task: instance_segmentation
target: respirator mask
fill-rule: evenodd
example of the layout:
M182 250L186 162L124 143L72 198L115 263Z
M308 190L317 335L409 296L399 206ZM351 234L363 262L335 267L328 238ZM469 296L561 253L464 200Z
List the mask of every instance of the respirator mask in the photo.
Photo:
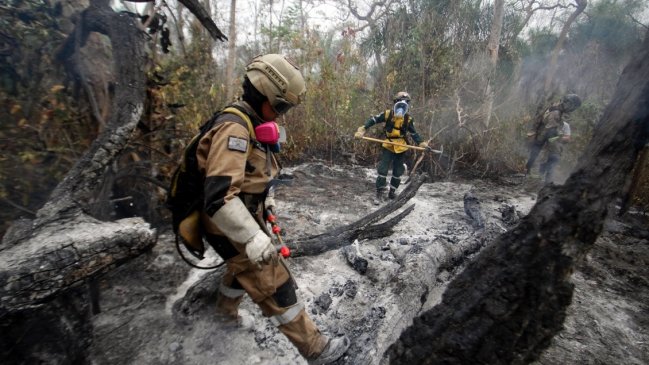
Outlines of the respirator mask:
M272 152L277 153L280 151L280 143L284 143L286 140L286 133L285 128L280 126L274 121L270 121L261 124L255 127L255 133L257 141L261 143L266 145Z
M397 117L404 117L408 111L409 107L409 104L404 100L400 100L395 103L393 109L394 115Z

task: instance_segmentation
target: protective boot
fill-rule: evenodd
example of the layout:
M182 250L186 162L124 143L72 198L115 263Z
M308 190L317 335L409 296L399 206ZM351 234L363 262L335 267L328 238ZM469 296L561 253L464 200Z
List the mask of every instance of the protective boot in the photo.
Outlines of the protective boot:
M389 189L388 198L391 199L395 199L396 197L396 189L391 188Z
M374 205L379 205L383 202L383 198L385 190L386 189L377 189L376 196L373 202L374 202Z
M237 323L241 321L241 319L238 312L239 306L243 299L243 296L232 298L226 296L219 292L216 304L217 309L217 313L223 316L227 321L231 321Z
M338 359L346 352L350 345L350 341L346 335L342 337L335 338L333 339L329 339L325 348L316 358L312 359L308 359L308 365L317 365L328 364Z
M300 354L307 359L311 359L316 358L319 354L323 353L327 344L328 338L322 335L314 323L303 308L302 308L296 317L292 319L289 323L279 325L278 328L289 340L297 349Z

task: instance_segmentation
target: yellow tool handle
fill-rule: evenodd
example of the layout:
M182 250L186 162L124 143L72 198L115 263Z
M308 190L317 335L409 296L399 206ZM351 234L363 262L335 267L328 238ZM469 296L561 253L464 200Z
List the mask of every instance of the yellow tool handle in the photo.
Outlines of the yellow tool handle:
M417 146L407 145L389 141L374 138L363 136L362 139L370 141L384 143L392 145L404 147L412 149L424 151L428 151L441 154L443 152L429 148L425 148Z
M362 139L375 142L384 143L392 145L404 147L417 150L426 150L426 148L421 147L417 146L407 145L389 141L374 138L363 136Z

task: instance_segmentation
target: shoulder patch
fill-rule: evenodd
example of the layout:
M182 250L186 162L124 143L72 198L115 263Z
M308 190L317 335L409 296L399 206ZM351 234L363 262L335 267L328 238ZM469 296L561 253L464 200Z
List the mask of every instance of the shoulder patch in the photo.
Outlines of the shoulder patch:
M243 152L247 152L248 146L248 142L246 139L232 136L229 136L228 141L228 149Z

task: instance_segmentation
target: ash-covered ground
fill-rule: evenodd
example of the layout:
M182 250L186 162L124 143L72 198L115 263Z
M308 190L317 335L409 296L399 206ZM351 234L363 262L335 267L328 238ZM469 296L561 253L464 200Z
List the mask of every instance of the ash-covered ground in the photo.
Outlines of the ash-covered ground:
M333 336L346 333L352 341L350 349L338 364L381 364L383 353L415 316L438 303L448 282L496 235L512 227L520 215L526 214L535 202L537 184L513 177L492 181L440 181L424 184L407 206L415 204L414 210L397 225L392 236L381 239L356 242L353 247L368 262L367 271L358 273L347 261L341 250L330 251L319 256L288 259L289 265L299 287L298 293L322 331ZM289 342L272 325L249 299L244 300L240 311L243 323L233 324L216 315L210 302L192 317L178 316L173 306L191 286L210 273L190 268L178 257L171 234L161 231L158 243L152 251L115 270L100 280L100 313L94 317L94 336L91 354L92 364L274 364L306 364ZM537 364L649 364L649 240L628 235L629 222L610 222L616 233L605 232L573 277L576 288L564 331L557 336ZM277 189L278 219L286 240L323 233L352 222L377 209L373 204L375 170L355 166L328 166L322 163L310 163L283 170L292 177L292 184ZM478 199L486 222L484 230L477 229L464 210L464 194L470 190ZM205 265L220 261L214 257L199 263Z

